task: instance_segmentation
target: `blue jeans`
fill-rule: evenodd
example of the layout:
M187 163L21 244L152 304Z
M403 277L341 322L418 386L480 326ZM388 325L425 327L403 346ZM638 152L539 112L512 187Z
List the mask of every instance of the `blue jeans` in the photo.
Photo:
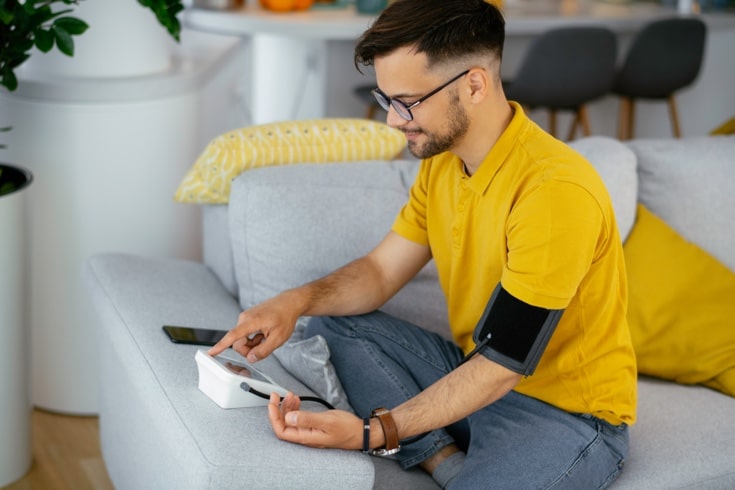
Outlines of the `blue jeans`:
M505 397L446 428L436 430L413 442L403 445L396 458L405 469L416 465L452 442L467 454L461 472L450 483L450 488L465 489L483 488L532 489L583 489L604 488L612 483L619 473L628 450L628 430L626 425L615 426L590 415L569 413L530 397L511 391ZM368 416L371 410L378 407L392 408L413 397L455 368L464 355L454 342L379 311L365 315L346 317L316 317L307 325L306 336L323 335L330 348L332 361L352 405L359 417Z

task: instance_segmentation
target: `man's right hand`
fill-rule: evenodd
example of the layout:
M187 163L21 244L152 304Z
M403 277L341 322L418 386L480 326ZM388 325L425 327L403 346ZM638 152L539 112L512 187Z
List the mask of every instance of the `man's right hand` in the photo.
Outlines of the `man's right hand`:
M297 288L286 291L241 313L236 327L231 330L207 352L214 356L231 346L251 362L255 362L268 356L291 336L299 316L333 315L337 316L362 314L380 307L422 269L431 258L430 247L410 241L391 231L386 236L380 244L367 255L350 263L322 278Z
M209 349L208 354L215 356L230 347L245 357L252 363L265 358L281 345L288 340L294 329L299 313L294 307L294 302L288 299L288 293L284 293L242 312L239 316L237 325L226 334L219 342Z

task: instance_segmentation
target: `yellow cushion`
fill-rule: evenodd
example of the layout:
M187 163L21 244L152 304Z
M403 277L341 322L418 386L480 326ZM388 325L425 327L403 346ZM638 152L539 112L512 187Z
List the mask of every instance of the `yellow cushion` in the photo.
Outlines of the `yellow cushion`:
M735 397L735 274L699 247L681 237L663 221L639 204L636 222L624 247L629 284L629 306L628 317L640 373L671 380L685 384L703 384Z
M732 118L710 132L711 135L726 135L735 134L735 117Z
M379 122L363 119L335 119L337 118L281 122L247 127L226 133L212 140L184 178L175 195L176 201L190 203L211 203L222 204L228 202L231 180L245 170L264 166L297 163L319 163L364 160L389 160L397 157L406 145L405 137L402 132Z

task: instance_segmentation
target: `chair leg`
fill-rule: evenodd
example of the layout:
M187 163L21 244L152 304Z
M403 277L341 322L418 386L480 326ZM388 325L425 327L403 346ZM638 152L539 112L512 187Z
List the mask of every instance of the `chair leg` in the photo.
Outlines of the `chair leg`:
M549 112L549 132L552 136L556 137L557 117L556 110L551 109Z
M673 93L667 99L671 120L672 130L675 138L681 138L681 133L678 115L676 103Z
M634 100L629 97L620 97L620 104L619 120L618 131L618 139L622 141L632 139L634 132L634 113L635 109Z
M580 127L582 131L583 136L591 136L591 128L589 122L588 113L585 105L581 105L574 113L574 117L567 140L570 141L575 138L577 128Z
M577 128L580 121L580 117L578 112L575 112L574 115L567 139L567 141L572 141L575 137Z
M582 105L578 110L578 116L582 127L582 131L584 136L591 136L591 131L588 114L586 106Z

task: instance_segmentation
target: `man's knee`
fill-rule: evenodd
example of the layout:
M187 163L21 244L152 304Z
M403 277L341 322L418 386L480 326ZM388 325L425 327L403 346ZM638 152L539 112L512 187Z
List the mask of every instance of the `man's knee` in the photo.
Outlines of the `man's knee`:
M316 335L320 335L328 340L337 332L344 329L335 318L330 316L315 316L309 320L304 331L304 336L307 338L312 337Z

